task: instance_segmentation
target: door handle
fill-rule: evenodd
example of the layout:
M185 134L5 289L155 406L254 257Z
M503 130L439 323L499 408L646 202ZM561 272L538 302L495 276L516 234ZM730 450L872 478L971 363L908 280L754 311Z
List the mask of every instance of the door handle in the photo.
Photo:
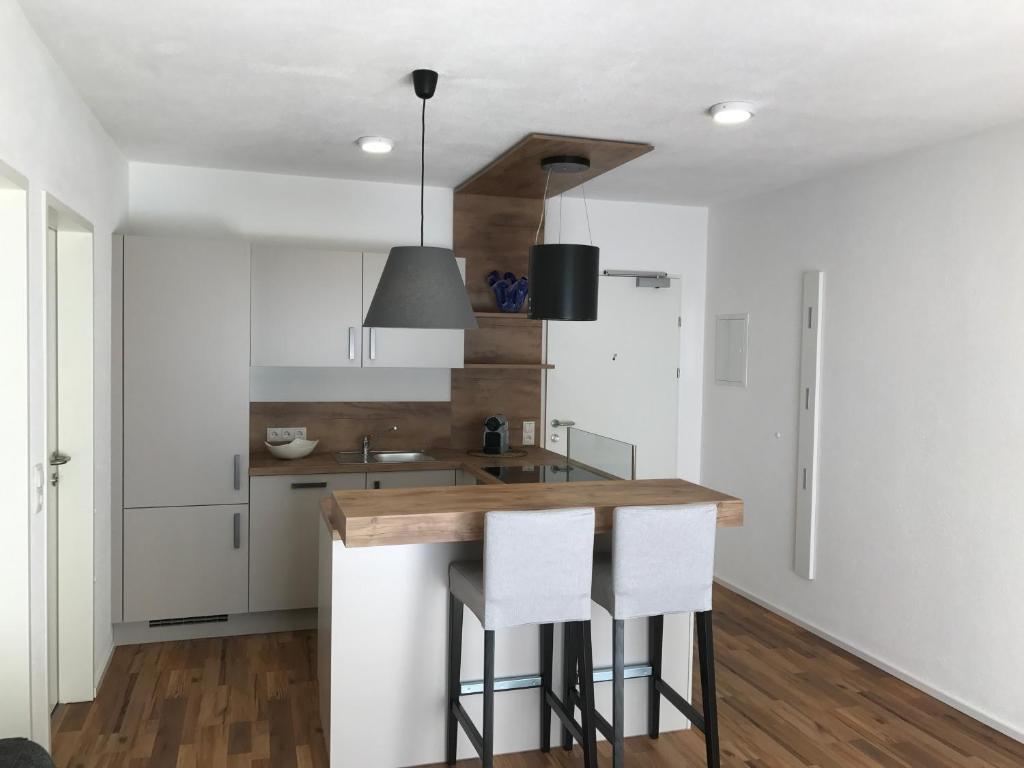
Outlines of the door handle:
M51 453L49 462L50 466L61 466L67 464L71 459L70 455L63 454L56 450Z
M348 360L355 360L355 327L349 327L348 332Z
M552 419L551 424L552 428L566 427L570 427L575 426L575 421L570 420L566 420Z
M241 516L240 512L235 512L233 515L233 545L234 549L240 549L241 543Z
M319 482L299 482L291 483L291 488L294 489L327 488L326 480Z
M235 454L233 458L233 485L235 490L240 490L241 480L241 459L240 454Z
M370 358L372 360L376 359L375 328L370 328L369 331Z

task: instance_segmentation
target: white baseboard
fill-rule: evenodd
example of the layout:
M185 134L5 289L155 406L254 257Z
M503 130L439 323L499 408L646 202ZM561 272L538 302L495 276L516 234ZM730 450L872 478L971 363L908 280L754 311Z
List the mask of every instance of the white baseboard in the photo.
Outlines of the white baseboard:
M1017 741L1024 743L1024 732L922 681L911 674L848 643L825 630L782 609L755 594L724 579L716 577L715 582L795 624L866 662L878 668L970 717Z
M317 609L306 610L278 611L229 615L227 621L217 622L150 627L148 622L138 622L114 624L114 646L229 636L316 629L317 625Z

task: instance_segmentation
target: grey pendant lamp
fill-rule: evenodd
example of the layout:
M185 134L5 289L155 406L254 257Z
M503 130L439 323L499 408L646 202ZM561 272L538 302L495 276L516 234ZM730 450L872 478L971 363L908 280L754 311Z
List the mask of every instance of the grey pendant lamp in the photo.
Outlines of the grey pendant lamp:
M593 245L592 238L589 245L556 243L538 244L540 231L543 224L548 185L551 173L579 173L590 169L589 159L579 156L554 156L542 159L541 166L547 172L540 217L534 244L529 252L529 282L528 315L530 319L573 321L592 321L597 319L599 283L599 249ZM588 233L590 228L589 213L584 188L584 204L587 217Z
M386 328L453 329L473 329L478 327L463 280L451 249L423 246L425 151L425 104L434 94L438 77L436 71L419 69L412 73L416 95L423 100L421 124L421 145L420 246L396 246L391 249L382 274L364 321L364 327Z

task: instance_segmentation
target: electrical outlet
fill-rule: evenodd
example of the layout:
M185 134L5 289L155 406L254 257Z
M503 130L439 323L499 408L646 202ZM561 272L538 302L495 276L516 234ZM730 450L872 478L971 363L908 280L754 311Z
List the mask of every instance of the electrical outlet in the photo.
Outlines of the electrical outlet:
M523 446L530 446L535 445L535 421L523 421Z
M306 439L306 427L273 427L267 429L267 442L274 442L290 441L296 439Z

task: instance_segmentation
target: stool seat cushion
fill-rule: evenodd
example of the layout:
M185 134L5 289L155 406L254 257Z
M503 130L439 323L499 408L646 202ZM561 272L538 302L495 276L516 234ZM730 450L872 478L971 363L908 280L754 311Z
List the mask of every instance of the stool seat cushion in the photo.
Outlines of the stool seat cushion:
M613 514L612 553L595 553L592 584L592 599L617 620L677 613L702 612L711 609L715 533L717 521L716 504L695 504L669 507L619 507Z
M594 529L594 508L572 508L557 510L490 512L485 515L484 562L459 562L451 564L449 578L451 593L477 616L487 631L517 626L589 620Z

